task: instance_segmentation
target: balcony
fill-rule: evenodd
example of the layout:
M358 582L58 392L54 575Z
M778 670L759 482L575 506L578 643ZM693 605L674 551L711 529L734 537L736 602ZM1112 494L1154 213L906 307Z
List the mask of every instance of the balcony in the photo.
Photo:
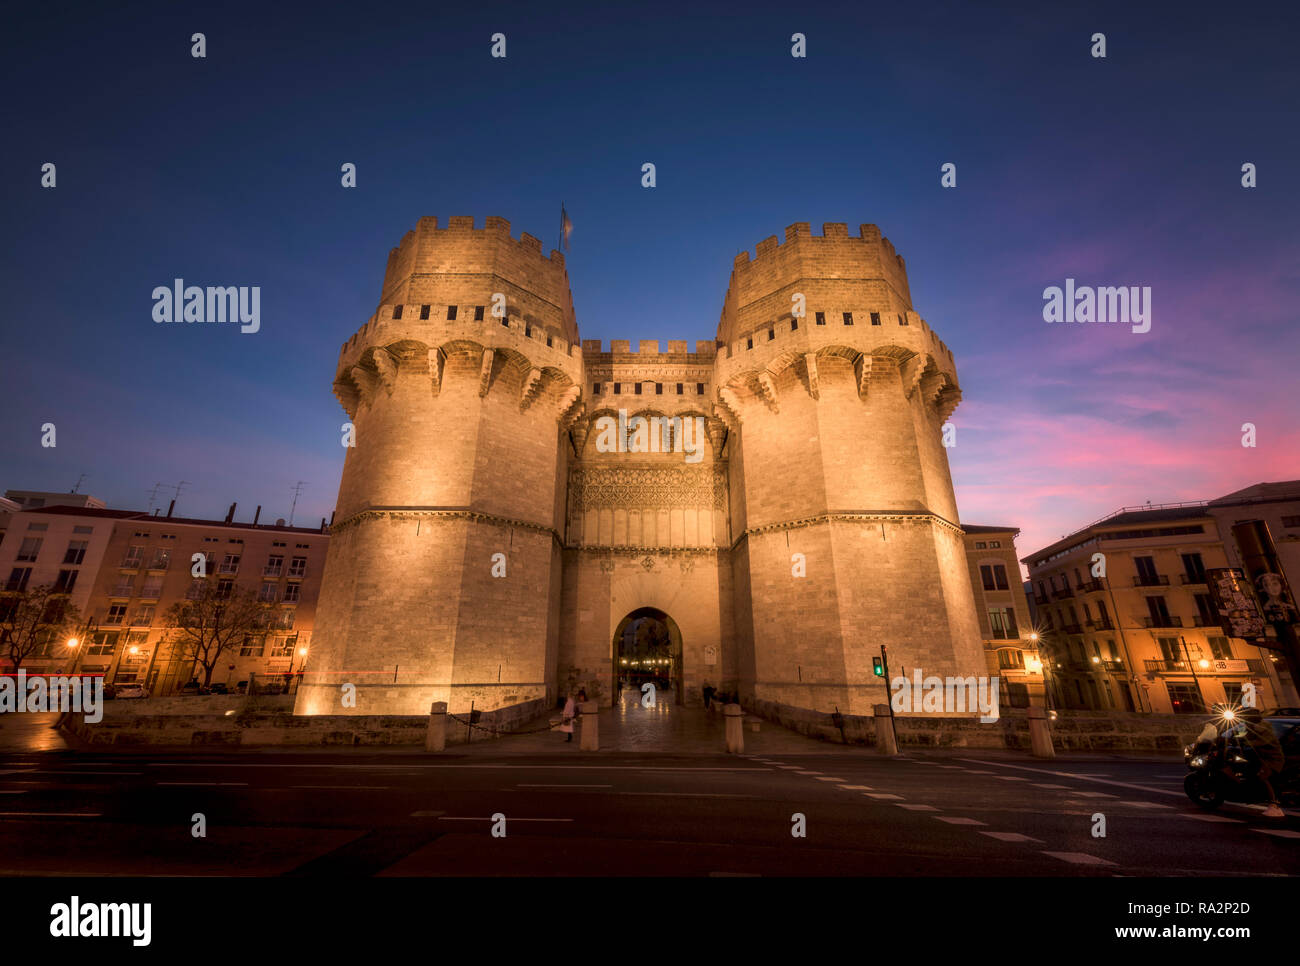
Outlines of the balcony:
M1176 673L1187 674L1195 673L1202 676L1219 675L1238 675L1242 674L1261 675L1265 673L1264 661L1256 659L1227 659L1223 662L1231 669L1219 669L1215 663L1220 659L1205 659L1208 666L1202 667L1200 661L1190 662L1183 660L1148 660L1144 662L1148 674ZM1247 668L1243 670L1236 669L1243 665Z
M277 565L273 566L269 565L263 568L262 575L264 577L272 577L277 578L282 575L282 567Z
M1148 616L1143 618L1143 626L1148 629L1165 628L1180 628L1184 626L1181 617L1166 615L1156 617L1152 617Z
M1180 581L1182 585L1202 585L1206 584L1206 578L1204 574L1184 574L1180 575Z
M300 579L305 577L306 567L296 568L291 567L288 572L287 576L290 578L296 578Z
M1073 590L1067 587L1063 589L1052 590L1053 600L1073 599L1075 595Z
M1105 588L1099 579L1094 578L1084 582L1078 589L1085 593L1090 593L1103 592Z
M223 563L220 565L218 573L222 575L235 575L238 573L239 565L238 563Z
M1115 626L1108 616L1085 622L1088 629L1097 630L1111 631L1115 630Z
M1144 587L1157 586L1169 586L1169 579L1167 575L1154 574L1156 575L1138 575L1133 578L1134 586Z
M1074 624L1066 624L1061 627L1061 632L1065 634L1076 635L1081 635L1083 632L1083 627L1076 623Z
M122 598L129 598L133 595L134 587L132 583L120 583L115 585L110 595L111 597Z

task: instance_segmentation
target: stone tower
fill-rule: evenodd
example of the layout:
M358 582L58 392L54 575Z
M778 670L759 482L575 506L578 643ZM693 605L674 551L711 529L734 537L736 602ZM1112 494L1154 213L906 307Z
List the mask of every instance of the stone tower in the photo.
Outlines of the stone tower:
M982 648L941 428L961 398L952 354L913 310L904 262L874 224L851 238L845 224L826 224L818 237L803 222L759 243L756 259L743 252L735 262L718 330L717 411L729 425L730 504L737 649L742 694L798 707L866 714L886 693L872 671L872 657L888 643L891 675L921 669L925 675L983 674Z
M295 705L298 713L427 714L431 701L447 700L453 713L554 697L560 614L561 552L558 537L568 465L560 431L577 407L583 371L572 302L562 254L543 255L540 240L526 234L515 240L505 219L489 217L481 230L468 217L452 217L444 228L425 216L389 255L377 311L341 349L333 388L355 429L355 446L347 449L321 594L310 667ZM356 685L355 707L341 702L344 683Z
M715 341L580 343L563 258L527 234L512 239L507 221L452 217L445 228L424 217L390 255L377 311L342 348L333 383L356 437L345 459L309 665L297 702L298 713L427 714L431 701L446 700L453 713L543 701L580 686L605 706L616 696L629 662L620 645L633 621L662 621L669 645L672 700L695 702L705 682L753 702L866 715L886 694L871 659L887 643L894 674L983 675L984 657L941 429L960 398L952 354L912 308L905 265L875 226L825 225L820 237L800 223L736 258ZM355 688L355 704L342 701L348 683Z

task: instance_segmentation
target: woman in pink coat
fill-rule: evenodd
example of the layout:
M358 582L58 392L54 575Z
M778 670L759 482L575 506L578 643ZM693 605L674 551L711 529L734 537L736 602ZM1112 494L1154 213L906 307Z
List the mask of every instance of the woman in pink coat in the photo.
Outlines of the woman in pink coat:
M574 729L574 719L576 715L576 705L574 697L571 693L567 696L562 713L562 722L560 726L560 730L566 733L566 742L571 742Z

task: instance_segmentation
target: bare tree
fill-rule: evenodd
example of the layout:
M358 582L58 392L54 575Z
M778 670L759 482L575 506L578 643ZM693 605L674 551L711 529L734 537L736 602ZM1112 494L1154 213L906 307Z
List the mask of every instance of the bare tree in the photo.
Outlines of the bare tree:
M68 593L47 585L41 585L26 590L0 592L0 639L3 648L0 652L15 672L25 661L45 645L70 633L79 620L77 609L71 602Z
M240 646L247 636L264 636L270 613L268 607L257 600L254 593L244 588L210 578L196 579L187 600L170 606L165 616L165 626L170 628L169 639L176 653L204 669L203 686L210 686L214 670L225 654Z

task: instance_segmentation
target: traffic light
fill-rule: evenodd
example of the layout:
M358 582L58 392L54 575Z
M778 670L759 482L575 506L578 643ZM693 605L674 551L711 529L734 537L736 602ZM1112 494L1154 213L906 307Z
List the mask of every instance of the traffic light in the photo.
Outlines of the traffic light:
M875 676L880 677L884 677L885 673L884 669L883 656L875 656L873 659L873 671Z

